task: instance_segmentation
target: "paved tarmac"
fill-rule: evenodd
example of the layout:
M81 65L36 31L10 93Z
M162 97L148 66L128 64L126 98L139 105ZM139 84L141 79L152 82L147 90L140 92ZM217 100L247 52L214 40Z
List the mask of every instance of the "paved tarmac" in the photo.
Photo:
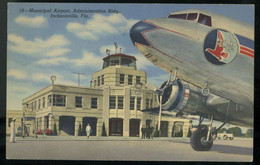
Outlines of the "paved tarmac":
M7 137L6 148L6 153L7 159L45 160L105 160L109 161L113 160L126 161L197 161L244 162L251 162L253 159L253 139L234 138L234 140L215 140L214 145L210 151L202 152L194 151L189 144L189 138L165 138L143 139L135 137L90 137L88 140L86 137L62 136L39 136L38 138L28 137L24 139L20 137L16 137L16 143L9 143L9 137Z

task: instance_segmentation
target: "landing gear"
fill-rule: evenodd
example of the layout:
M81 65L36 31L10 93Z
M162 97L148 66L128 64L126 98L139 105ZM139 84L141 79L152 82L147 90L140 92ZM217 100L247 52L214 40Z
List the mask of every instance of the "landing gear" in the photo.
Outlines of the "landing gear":
M213 141L214 139L212 135L212 131L213 116L209 116L210 120L210 124L208 128L209 129L203 128L201 128L201 124L204 118L200 117L199 123L199 127L192 135L190 139L190 143L193 149L197 151L207 151L211 149L213 145ZM215 135L214 136L215 138Z
M211 149L213 145L213 141L217 138L217 134L218 130L219 130L227 123L225 122L219 127L216 130L212 131L213 116L209 116L210 122L208 128L203 128L202 129L201 124L204 119L205 118L200 116L198 128L192 135L190 139L190 143L192 148L197 151L207 151Z
M207 136L208 130L203 128L201 129L199 129L194 132L191 137L190 142L191 145L194 150L199 151L207 151L211 149L213 145L213 140L211 136L207 142Z

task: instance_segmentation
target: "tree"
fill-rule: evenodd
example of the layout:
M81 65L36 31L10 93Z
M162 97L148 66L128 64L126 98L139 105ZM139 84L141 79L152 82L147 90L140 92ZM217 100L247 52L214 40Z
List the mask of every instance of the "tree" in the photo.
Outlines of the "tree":
M59 135L57 134L57 130L56 121L54 124L53 133L51 134L55 135Z
M82 136L82 130L81 123L79 123L78 134L78 136Z
M103 122L102 128L102 132L101 136L107 136L106 130L105 127L105 123Z
M236 137L241 137L243 135L242 132L241 128L239 127L231 127L233 128L229 128L227 132L230 133L234 134L232 135Z
M220 133L227 132L227 129L226 128L222 128L217 132Z
M253 129L247 129L246 135L244 135L248 138L252 138L253 136Z

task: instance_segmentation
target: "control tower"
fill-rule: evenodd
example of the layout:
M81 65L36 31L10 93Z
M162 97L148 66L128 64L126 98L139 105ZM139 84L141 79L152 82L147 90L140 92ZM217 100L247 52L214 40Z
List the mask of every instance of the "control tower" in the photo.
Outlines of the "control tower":
M105 86L134 86L142 84L146 84L147 81L146 72L137 70L136 62L136 58L133 56L128 55L120 53L118 54L113 54L103 58L103 69L93 74L92 75L91 87L94 88L101 88Z

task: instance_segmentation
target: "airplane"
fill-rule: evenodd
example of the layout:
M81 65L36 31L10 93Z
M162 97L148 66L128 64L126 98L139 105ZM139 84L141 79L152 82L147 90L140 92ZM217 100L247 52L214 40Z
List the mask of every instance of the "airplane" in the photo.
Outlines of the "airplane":
M169 79L162 84L160 88L150 84L146 84L146 87L154 91L158 96L160 110L176 112L178 116L187 115L199 115L199 127L192 135L190 139L191 147L197 151L207 151L211 149L218 132L226 123L252 128L253 127L254 103L254 28L253 26L228 17L207 11L198 9L189 9L170 13L167 18L151 18L140 21L131 27L130 32L130 37L135 47L150 61L155 65L169 73ZM213 120L224 122L220 127L213 131L212 126ZM209 118L209 124L207 128L202 128L202 123L205 118ZM159 125L160 123L160 113L159 115Z

